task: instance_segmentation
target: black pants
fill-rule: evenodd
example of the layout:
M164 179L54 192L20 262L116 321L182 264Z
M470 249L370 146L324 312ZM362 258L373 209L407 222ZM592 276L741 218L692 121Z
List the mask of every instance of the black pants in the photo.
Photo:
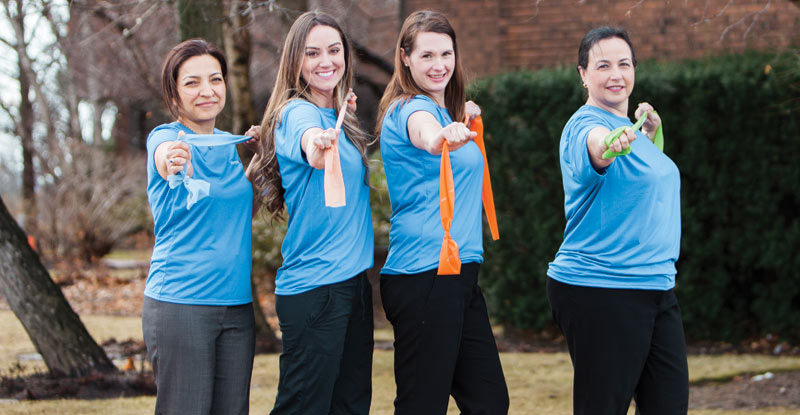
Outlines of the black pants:
M278 391L272 414L312 415L339 414L368 415L371 401L372 358L374 346L373 335L372 290L365 271L355 277L339 283L323 286L297 295L276 295L276 309L282 333L283 351L280 357L280 369Z
M679 306L673 291L594 288L565 284L548 277L547 292L553 316L566 338L574 369L574 387L573 396L574 414L611 415L625 415L633 398L636 402L637 410L644 415L667 415L686 414L688 410L688 370L684 335Z
M450 395L453 396L462 414L479 414L502 415L508 412L509 400L507 387L488 317L485 301L477 282L479 263L462 264L461 275L436 276L436 270L410 275L382 275L380 287L384 310L394 329L394 364L397 395L395 402L395 414L446 414Z

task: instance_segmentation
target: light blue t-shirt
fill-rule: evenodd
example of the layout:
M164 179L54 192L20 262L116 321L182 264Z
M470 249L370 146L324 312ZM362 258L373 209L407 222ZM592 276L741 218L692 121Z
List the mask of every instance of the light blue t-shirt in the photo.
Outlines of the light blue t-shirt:
M431 154L414 146L410 140L407 128L408 119L414 112L423 111L430 112L443 127L453 122L446 108L439 107L430 97L418 95L407 102L395 101L384 116L380 137L380 144L392 210L389 249L387 260L381 272L385 274L414 274L437 268L444 234L440 212L440 170L441 156ZM455 192L454 213L450 233L459 248L461 263L482 262L482 211L483 157L477 145L472 141L450 153Z
M234 145L206 147L190 146L193 177L210 183L210 194L187 209L187 190L183 185L170 190L168 182L159 175L154 162L155 149L163 142L177 140L178 132L193 133L190 129L178 122L157 126L147 138L147 154L148 198L154 220L155 243L144 295L157 300L179 304L224 306L246 304L252 301L250 280L252 257L251 225L253 196L252 186L245 176L242 164ZM228 134L215 129L214 134Z
M277 272L275 293L279 295L289 295L301 293L320 286L332 284L346 280L372 267L374 259L374 243L369 198L369 187L365 181L366 168L358 150L347 138L344 130L340 131L338 146L346 194L346 205L342 207L326 207L324 191L324 169L316 169L310 166L301 147L301 137L308 129L316 127L323 129L334 128L337 117L334 109L319 107L305 100L297 99L288 103L282 112L280 124L275 128L275 145L288 215L288 229L282 245L283 264Z
M599 125L612 130L621 126L633 126L629 119L617 116L597 107L584 104L568 121L562 133L560 144L560 160L565 197L566 228L563 242L553 262L549 264L548 276L565 284L609 288L667 290L675 287L675 263L679 255L681 226L680 207L680 178L677 166L643 134L637 131L637 139L631 144L632 154L617 157L604 172L598 173L591 165L587 147L588 132Z

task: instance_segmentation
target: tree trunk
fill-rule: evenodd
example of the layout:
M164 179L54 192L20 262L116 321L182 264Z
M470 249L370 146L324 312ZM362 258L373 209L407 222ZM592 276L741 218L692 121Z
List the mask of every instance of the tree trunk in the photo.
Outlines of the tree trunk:
M255 282L251 277L251 285L253 301L253 308L255 316L256 334L256 349L257 353L272 353L281 351L282 344L275 334L265 318L265 314L258 299L257 288Z
M130 122L132 110L130 103L121 99L116 101L117 111L113 125L111 130L111 134L114 145L114 151L117 156L122 157L128 157L131 153L131 122Z
M244 2L234 0L226 3L229 9L225 11L226 18L222 27L223 31L225 52L229 67L228 76L228 87L233 115L231 131L235 134L240 134L248 129L250 125L260 123L256 116L252 103L252 98L250 80L250 60L252 48L249 31L247 30L248 20L251 15L243 16L241 12L249 6ZM258 299L257 286L251 278L251 284L256 325L257 347L258 352L278 352L281 348L281 342L268 324ZM252 153L243 146L239 146L239 153L244 165L247 165L252 157Z
M235 1L230 7L223 25L224 45L229 68L228 77L228 90L230 94L233 113L232 132L238 134L248 129L250 125L258 123L252 103L252 97L250 83L250 62L252 46L249 31L247 30L248 16L242 16L241 11L245 9L247 4Z
M58 286L53 282L37 255L29 246L25 235L7 209L0 197L0 292L5 298L11 309L19 319L37 350L41 355L52 376L60 377L67 376L73 377L89 375L93 372L112 373L118 371L104 352L91 337L80 319L67 302Z
M239 1L225 2L229 9L225 11L226 18L223 23L224 47L229 67L227 84L231 102L232 116L231 133L240 134L247 130L250 125L259 124L260 120L256 116L252 103L252 99L249 70L252 47L249 31L247 30L248 20L252 15L243 16L241 12L246 9L247 4ZM239 155L244 165L248 164L254 154L243 146L238 146Z
M92 144L99 147L105 147L102 131L102 118L105 108L105 102L97 97L97 91L91 91L90 93L93 97L91 102L92 108ZM96 80L89 83L91 84L97 81Z
M82 132L78 110L79 99L77 95L76 86L75 71L70 63L76 59L89 59L90 62L94 62L91 57L81 56L76 57L76 48L69 38L62 35L62 27L69 25L55 16L52 12L53 5L49 3L42 3L42 8L40 12L45 19L49 23L52 33L55 37L56 43L66 59L66 69L63 79L65 92L66 96L64 97L69 119L69 137L75 140L83 140ZM68 20L76 19L78 23L76 25L81 31L84 39L91 36L91 29L86 14L80 14L74 13L71 6Z
M35 191L34 146L33 142L34 110L30 97L33 82L30 78L30 70L26 66L26 55L24 39L24 15L21 2L17 2L17 13L13 17L8 14L18 40L15 44L18 64L18 77L20 92L20 98L19 111L20 121L17 125L17 132L21 140L23 159L22 186L23 205L26 213L24 225L28 234L36 234L36 227L37 215Z
M193 38L202 38L212 43L222 50L225 48L222 27L224 19L224 0L177 0L177 11L179 19L179 34L181 41ZM217 116L215 127L222 130L238 134L243 132L232 130L232 117L231 105L226 105L222 112ZM229 68L232 63L228 62ZM228 75L230 79L230 70Z
M37 211L36 207L35 188L34 154L33 133L33 128L34 110L31 102L29 98L30 88L30 82L27 75L27 72L22 69L20 64L19 80L20 92L20 100L19 109L20 121L17 131L21 139L23 160L22 185L22 195L26 214L24 223L26 230L29 234L36 234Z
M179 35L181 40L185 40L193 38L202 38L222 48L223 46L222 24L223 20L223 0L177 0L177 10L179 18Z

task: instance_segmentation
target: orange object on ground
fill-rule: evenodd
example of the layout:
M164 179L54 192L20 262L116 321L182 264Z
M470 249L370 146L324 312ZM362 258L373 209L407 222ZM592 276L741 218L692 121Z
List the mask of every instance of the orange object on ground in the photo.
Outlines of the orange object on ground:
M457 243L451 238L450 229L453 217L455 196L453 175L450 161L448 144L445 140L443 144L440 171L440 210L444 235L437 274L442 275L460 274L461 262L459 256ZM499 239L499 231L497 223L490 178L488 163L483 136L483 127L482 118L478 116L470 122L466 119L464 123L469 125L470 130L477 133L474 140L482 153L484 160L482 199L493 240Z
M28 235L27 237L27 241L29 245L33 250L33 251L38 253L38 251L35 237L32 235Z
M136 370L135 364L134 361L133 356L129 356L124 368L125 371L131 371Z

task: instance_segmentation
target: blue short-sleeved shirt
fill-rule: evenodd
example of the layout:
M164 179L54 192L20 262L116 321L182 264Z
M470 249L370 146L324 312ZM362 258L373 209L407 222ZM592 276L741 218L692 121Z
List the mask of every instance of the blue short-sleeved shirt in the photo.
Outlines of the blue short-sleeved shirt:
M588 133L594 128L602 126L611 130L621 126L633 126L629 119L617 116L597 107L584 104L568 121L562 133L560 144L560 160L565 197L566 228L563 242L553 262L549 264L548 276L566 284L597 287L666 290L675 287L675 263L679 255L681 226L680 209L680 178L677 166L639 131L630 155L617 157L605 171L599 173L591 166L587 146Z
M247 180L235 146L229 145L208 147L190 146L193 177L210 183L210 195L198 201L190 209L186 209L188 192L183 185L170 190L168 182L159 175L154 162L155 151L159 144L177 140L178 132L193 133L190 129L178 122L157 126L147 138L147 154L148 198L154 220L155 243L144 295L157 300L181 304L202 305L237 305L252 302L250 279L252 256L251 226L253 195L251 183ZM214 134L226 134L216 129Z
M316 127L326 129L335 127L337 117L334 109L319 107L305 100L297 99L288 103L282 112L280 124L275 128L275 144L288 216L288 229L282 245L283 264L277 272L275 294L284 295L298 294L322 286L344 281L371 267L374 260L374 242L369 199L369 187L365 181L366 170L359 151L347 138L343 129L340 134L338 146L346 194L346 205L342 207L326 207L324 193L324 170L310 167L301 146L301 137L308 129Z
M439 185L441 156L431 154L414 146L410 140L407 128L408 119L414 112L423 111L430 112L443 127L453 122L446 108L439 107L430 97L419 95L406 102L396 101L384 117L380 137L380 144L392 210L388 258L381 272L385 274L413 274L437 268L444 234L441 221ZM483 262L482 216L483 157L477 145L472 141L450 153L455 192L454 215L450 230L452 237L459 247L459 255L462 263Z

